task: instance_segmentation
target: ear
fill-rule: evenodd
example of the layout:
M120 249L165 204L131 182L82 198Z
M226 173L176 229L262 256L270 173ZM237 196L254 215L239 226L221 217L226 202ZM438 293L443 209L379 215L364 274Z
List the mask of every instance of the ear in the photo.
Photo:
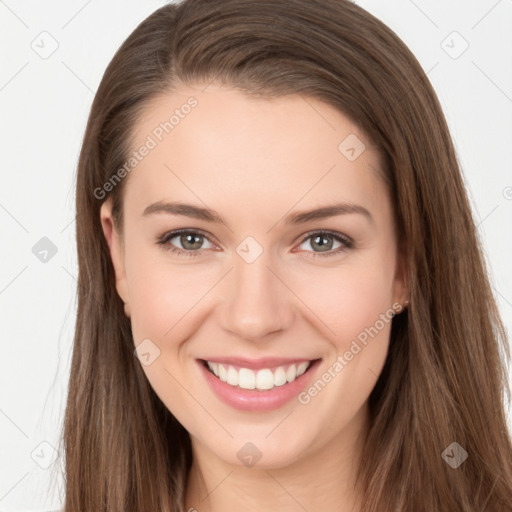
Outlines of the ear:
M102 205L100 209L100 219L104 235L108 245L111 258L115 273L116 287L118 294L124 303L124 308L126 316L130 317L129 302L129 295L124 262L124 245L120 234L112 216L112 205L109 197Z
M409 302L410 298L409 272L408 269L406 252L403 248L398 251L394 282L393 283L393 304L398 303L402 308L402 310L406 308Z

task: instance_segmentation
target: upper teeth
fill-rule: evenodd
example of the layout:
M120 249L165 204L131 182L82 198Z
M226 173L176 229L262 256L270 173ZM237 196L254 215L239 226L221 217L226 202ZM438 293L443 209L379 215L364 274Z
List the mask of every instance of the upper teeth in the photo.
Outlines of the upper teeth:
M214 362L207 361L208 366L212 372L224 382L230 385L246 389L270 390L275 386L280 386L292 382L306 371L311 362L309 361L298 364L291 364L286 371L283 365L274 370L266 368L255 371L245 368L236 369L235 367Z

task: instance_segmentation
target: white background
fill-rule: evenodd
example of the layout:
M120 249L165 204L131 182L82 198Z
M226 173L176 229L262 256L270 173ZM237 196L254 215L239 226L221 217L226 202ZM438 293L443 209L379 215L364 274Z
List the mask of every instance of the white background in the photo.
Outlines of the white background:
M80 145L92 99L104 71L117 48L142 19L166 2L155 0L108 0L36 1L0 0L0 35L1 43L0 92L1 117L0 258L0 511L57 509L61 503L58 493L62 485L58 460L46 470L39 465L52 462L53 447L58 446L63 417L76 308L75 295L77 270L74 223L74 178ZM509 333L512 325L512 47L509 34L512 23L512 0L457 0L447 1L403 0L361 0L357 2L391 27L416 55L438 93L454 139L485 248L496 296ZM32 253L32 248L42 237L50 238L58 252L44 264ZM49 58L42 59L32 47L51 48L53 38L59 46ZM467 51L453 59L468 44Z

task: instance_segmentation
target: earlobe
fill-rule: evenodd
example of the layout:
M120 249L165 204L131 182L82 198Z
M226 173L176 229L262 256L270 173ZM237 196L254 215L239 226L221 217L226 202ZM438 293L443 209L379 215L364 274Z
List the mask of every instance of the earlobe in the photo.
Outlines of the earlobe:
M121 237L116 227L112 214L112 207L111 202L108 198L102 205L100 209L100 217L102 229L108 246L112 263L114 268L116 285L116 289L118 294L124 303L124 308L126 316L130 317L129 302L129 296L124 263L124 252Z

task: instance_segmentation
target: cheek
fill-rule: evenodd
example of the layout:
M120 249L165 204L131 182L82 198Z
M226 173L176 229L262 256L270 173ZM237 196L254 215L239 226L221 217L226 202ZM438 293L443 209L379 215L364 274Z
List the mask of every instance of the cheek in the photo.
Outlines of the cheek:
M289 283L299 301L294 300L285 293L281 299L288 301L301 311L326 337L340 344L340 350L363 330L375 324L376 320L392 306L393 254L389 251L372 251L365 255L351 259L349 263L340 262L337 266L304 265L280 271L284 281ZM155 257L154 252L148 253L132 250L127 257L126 265L129 288L133 335L136 344L145 338L169 342L169 337L176 337L183 326L192 318L197 322L202 310L201 303L215 286L224 273L218 266L212 265L166 263L162 255Z
M205 305L208 301L209 295L224 272L215 266L190 263L176 263L176 260L167 259L165 253L157 253L153 250L140 250L127 254L126 266L129 290L132 331L135 345L148 338L155 342L162 351L170 353L177 352L181 345L188 346L185 341L200 325L205 314ZM180 357L187 355L184 351L179 353Z
M143 370L152 388L169 410L183 423L188 425L193 417L199 416L204 413L198 405L183 389L187 376L185 361L189 355L187 341L201 323L201 300L216 282L215 275L209 278L193 269L195 265L167 265L135 254L127 263L129 283L132 331L135 347L147 339L152 340L150 346L159 354L148 366L144 365Z
M309 414L312 429L325 430L325 439L338 434L341 425L348 424L367 400L378 379L386 360L392 323L392 272L382 259L379 264L346 266L325 274L317 273L314 280L312 275L301 291L303 300L318 316L314 324L329 344L325 360L316 380L298 396L299 402ZM325 424L325 417L329 417L329 423ZM311 315L310 323L314 321Z
M362 260L358 262L354 261L349 265L341 265L337 268L325 268L311 269L307 277L295 275L293 279L296 285L293 289L313 314L309 314L310 321L316 325L328 340L335 344L338 352L346 350L351 341L367 328L372 326L379 320L380 315L390 311L392 304L392 265L385 264L382 259L379 263Z

